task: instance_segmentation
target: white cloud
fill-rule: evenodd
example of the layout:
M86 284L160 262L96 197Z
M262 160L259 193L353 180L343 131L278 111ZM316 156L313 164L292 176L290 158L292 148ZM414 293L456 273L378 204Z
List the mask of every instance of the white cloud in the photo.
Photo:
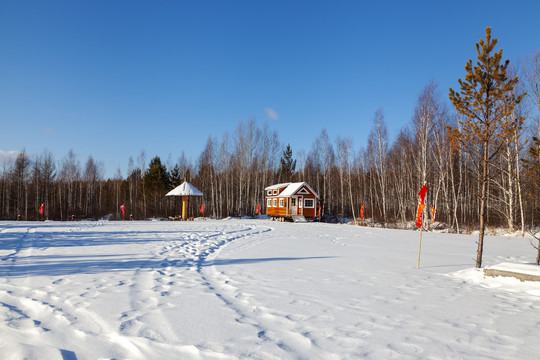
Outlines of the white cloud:
M266 113L269 118L275 120L279 120L279 116L277 112L274 109L270 108L266 108L264 109Z
M4 151L0 149L0 162L8 162L13 161L16 159L19 152L20 151L13 151L15 150L9 151Z

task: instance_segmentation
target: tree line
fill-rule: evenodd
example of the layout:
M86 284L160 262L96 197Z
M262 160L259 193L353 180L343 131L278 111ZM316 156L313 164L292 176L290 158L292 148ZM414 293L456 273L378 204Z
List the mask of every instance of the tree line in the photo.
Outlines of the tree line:
M461 108L455 98L443 96L436 83L431 81L420 91L412 118L400 130L393 141L389 137L382 108L375 111L366 147L355 148L352 136L331 139L323 128L308 151L302 150L293 155L292 146L281 143L278 133L270 130L267 124L258 124L255 120L241 121L235 129L219 138L209 137L199 157L194 161L187 160L183 153L176 163L165 163L157 156L149 159L144 151L128 160L128 172L125 178L119 171L111 178L104 178L104 165L90 156L83 165L73 150L57 161L49 150L33 157L21 150L15 160L3 162L0 172L0 219L55 220L111 217L110 219L164 217L176 215L182 211L179 198L163 196L170 190L186 180L204 193L204 198L190 201L190 213L197 214L201 202L205 203L205 216L216 218L231 216L253 216L258 203L265 209L265 187L276 183L306 181L318 194L324 219L359 218L361 205L365 205L365 215L371 224L386 226L407 226L414 221L419 190L425 182L429 189L426 202L435 208L437 221L455 232L469 231L478 225L479 213L487 225L523 231L538 224L540 218L540 56L538 52L517 68L504 67L507 79L517 79L505 94L514 94L515 104L500 115L489 143L475 142L475 136L482 136L480 124L467 123L475 117ZM492 110L510 97L500 97L489 100L486 106ZM476 85L467 64L465 81L459 81L463 95L463 84L470 80L472 90ZM128 214L122 218L120 207L124 203ZM488 159L478 155L483 150L487 151ZM472 92L471 104L477 94ZM43 203L44 212L38 214ZM470 130L470 139L464 135Z

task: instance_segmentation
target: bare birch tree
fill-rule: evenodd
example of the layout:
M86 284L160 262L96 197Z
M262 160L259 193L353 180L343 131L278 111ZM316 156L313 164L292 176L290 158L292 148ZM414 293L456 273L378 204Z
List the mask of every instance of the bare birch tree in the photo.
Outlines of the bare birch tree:
M382 218L385 224L387 221L387 167L388 141L387 129L384 121L384 117L382 109L378 109L375 113L373 123L373 127L370 133L368 143L368 150L370 158L371 168L374 169L379 190L378 194L380 199L380 203Z

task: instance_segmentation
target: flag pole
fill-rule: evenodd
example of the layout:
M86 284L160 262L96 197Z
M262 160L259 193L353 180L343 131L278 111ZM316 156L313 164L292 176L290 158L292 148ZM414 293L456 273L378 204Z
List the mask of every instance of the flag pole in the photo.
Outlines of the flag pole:
M422 235L423 225L420 229L420 237L419 246L418 259L418 263L417 268L419 269L420 260L421 248L422 239Z

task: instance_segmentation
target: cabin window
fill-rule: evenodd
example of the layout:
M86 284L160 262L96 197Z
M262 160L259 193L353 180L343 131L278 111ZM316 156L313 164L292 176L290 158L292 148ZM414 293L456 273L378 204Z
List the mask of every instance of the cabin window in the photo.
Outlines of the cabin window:
M291 206L295 207L296 205L296 198L291 198Z
M277 207L277 200L275 197L273 200L273 207Z
M314 199L305 199L304 202L304 207L307 208L313 208L314 206Z
M279 207L283 207L284 205L284 200L285 199L281 198L279 200Z
M302 208L303 203L303 199L301 198L299 198L298 201L298 207L301 208Z
M273 195L277 195L278 194L278 190L276 189L274 190L273 191Z
M272 199L267 199L267 207L272 207Z
M272 190L268 190L267 193L267 195L271 196L272 194Z

